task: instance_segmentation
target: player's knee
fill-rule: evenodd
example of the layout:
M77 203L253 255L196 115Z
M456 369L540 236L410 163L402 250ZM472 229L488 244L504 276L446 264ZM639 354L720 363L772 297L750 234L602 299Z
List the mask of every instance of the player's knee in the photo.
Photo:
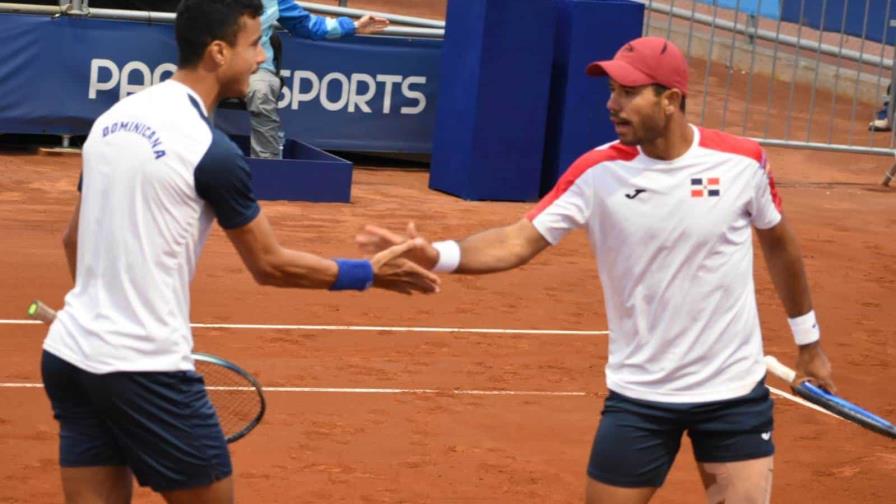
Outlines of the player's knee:
M707 496L707 503L712 504L767 504L770 500L772 483L773 465L772 456L763 458L737 462L717 463L701 463L701 469Z
M587 480L585 500L586 504L647 504L657 489L652 487L640 487L634 488L614 486L599 482L589 477Z

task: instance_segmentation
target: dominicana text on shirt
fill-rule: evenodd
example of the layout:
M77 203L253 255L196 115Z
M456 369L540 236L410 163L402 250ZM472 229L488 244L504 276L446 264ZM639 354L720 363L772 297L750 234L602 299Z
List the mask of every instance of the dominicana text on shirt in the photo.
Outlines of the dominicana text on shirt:
M162 143L161 139L156 133L156 131L147 125L136 121L116 121L111 124L102 128L102 135L104 139L111 134L126 132L138 134L144 138L149 142L155 158L157 160L165 156L166 154L165 150L160 148Z

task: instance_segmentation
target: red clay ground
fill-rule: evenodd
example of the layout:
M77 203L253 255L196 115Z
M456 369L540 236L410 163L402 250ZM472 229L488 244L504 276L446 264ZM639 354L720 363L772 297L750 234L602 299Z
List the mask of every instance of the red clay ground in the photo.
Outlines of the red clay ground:
M270 386L490 389L589 392L583 397L513 397L393 394L389 395L270 393L270 413L259 430L232 447L240 502L575 502L581 497L585 465L601 402L606 345L602 336L489 335L426 333L196 330L196 347L235 359ZM896 399L888 387L896 378L889 308L896 300L896 256L890 235L896 223L891 211L896 193L874 189L879 173L879 158L772 150L788 215L800 235L827 346L843 393L881 414L896 418ZM193 319L200 322L382 325L543 329L605 329L603 306L595 269L583 233L577 233L521 270L488 277L448 277L440 296L406 297L385 293L327 294L256 287L221 232L216 231L206 247L194 285ZM426 189L428 174L356 170L352 204L265 203L264 207L284 243L325 255L353 255L352 235L365 223L376 222L397 227L412 218L433 238L454 237L519 218L529 204L464 202ZM59 241L75 196L79 158L4 154L0 158L0 249L0 319L20 319L28 300L40 297L57 306L69 285ZM775 481L775 502L886 502L896 489L896 443L783 400L776 401L778 451ZM58 502L61 496L55 467L56 427L41 389L5 388L0 390L0 502ZM39 382L38 361L43 327L4 325L0 329L0 382ZM768 351L790 361L794 353L781 311L761 262L757 262L759 298ZM699 502L700 482L686 444L657 502ZM136 502L158 501L141 490Z
M232 358L258 376L266 386L431 388L446 391L436 394L268 393L269 413L258 430L232 447L239 502L339 503L580 502L585 466L605 390L605 336L497 335L398 332L195 330L196 348ZM890 309L896 302L895 192L875 188L888 160L877 157L769 149L787 213L800 238L825 339L842 393L882 415L896 418L896 396L889 387L896 379L896 359ZM438 297L404 297L385 293L335 294L256 287L221 232L216 230L206 246L193 287L193 319L198 322L605 330L601 289L583 232L575 233L521 270L488 277L448 277ZM374 222L400 228L411 218L432 238L458 237L483 228L515 221L530 204L465 202L427 189L427 173L356 170L352 204L264 203L283 243L327 256L355 254L352 237L365 223ZM32 297L58 306L70 284L59 240L74 202L79 158L0 153L0 319L20 319ZM776 402L776 467L774 503L886 503L896 491L896 443L779 398ZM0 503L45 503L62 501L56 465L56 427L41 389L0 388ZM38 383L38 362L44 330L39 326L0 325L0 382ZM761 260L757 257L757 286L767 350L789 363L795 354L782 313ZM657 503L702 502L702 491L687 440ZM443 18L444 1L351 0L349 6ZM581 391L587 396L465 396L448 393L453 389ZM716 124L724 76L712 69L710 124ZM750 118L748 130L761 133L765 119L758 110ZM140 489L135 502L161 501ZM782 111L786 93L777 93L774 108ZM699 117L700 100L692 100L691 117ZM804 110L805 93L799 93L795 110ZM692 74L696 82L704 74L698 62ZM743 99L731 106L743 112Z

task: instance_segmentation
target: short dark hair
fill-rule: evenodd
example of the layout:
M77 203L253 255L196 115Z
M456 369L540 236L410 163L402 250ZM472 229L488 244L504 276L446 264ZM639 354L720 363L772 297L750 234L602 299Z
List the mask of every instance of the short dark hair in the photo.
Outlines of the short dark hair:
M264 11L260 0L183 0L178 7L176 15L175 29L179 55L179 67L193 67L200 62L206 49L214 40L221 40L230 45L235 44L240 27L240 18L245 15L254 18L260 17Z
M670 89L670 88L664 86L659 84L651 84L651 88L652 87L656 96L659 96ZM686 112L686 95L682 94L682 97L680 105L680 109L682 112Z

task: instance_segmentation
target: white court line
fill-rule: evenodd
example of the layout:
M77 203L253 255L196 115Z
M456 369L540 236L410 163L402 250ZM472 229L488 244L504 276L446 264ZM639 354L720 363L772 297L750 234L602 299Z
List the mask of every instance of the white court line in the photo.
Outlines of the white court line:
M346 331L374 331L397 332L427 332L450 333L520 334L553 335L607 335L609 331L578 330L511 329L483 328L422 327L382 326L347 325L272 325L256 324L192 323L190 327L197 328L237 329L282 330ZM31 320L0 319L0 325L23 325L42 324L42 322Z
M450 390L428 389L376 388L344 388L322 387L262 387L265 392L320 393L380 394L436 394L459 395L506 396L531 396L580 397L593 395L586 392L568 391L564 392L538 391L488 390ZM771 392L789 400L839 419L844 420L836 415L816 405L773 387L768 386ZM42 388L42 383L16 383L0 383L0 388ZM235 391L255 391L253 387L207 387L208 390Z
M540 391L487 390L455 390L423 389L379 388L336 388L326 387L322 388L316 387L263 387L264 392L322 393L347 393L370 394L438 394L461 395L508 396L588 396L588 393L572 391L564 392ZM0 388L43 388L43 383L13 383L0 383ZM254 391L254 387L207 387L207 390L234 391Z
M807 407L841 420L845 420L837 415L817 405L807 401L797 396L788 393L770 386L767 386L772 392L782 397Z
M251 324L216 324L194 323L190 327L199 328L283 330L358 331L418 332L514 334L561 335L607 335L609 331L515 329L472 328L406 327L384 326L326 325L273 325ZM468 390L405 389L391 388L376 389L370 388L321 388L299 387L264 387L265 391L275 392L396 394L408 393L423 394L482 395L572 396L588 396L587 392L504 391ZM836 418L840 417L818 406L786 392L769 386L771 391L781 397ZM0 383L0 388L34 388L43 387L40 383ZM0 325L21 325L42 324L33 320L0 319Z

